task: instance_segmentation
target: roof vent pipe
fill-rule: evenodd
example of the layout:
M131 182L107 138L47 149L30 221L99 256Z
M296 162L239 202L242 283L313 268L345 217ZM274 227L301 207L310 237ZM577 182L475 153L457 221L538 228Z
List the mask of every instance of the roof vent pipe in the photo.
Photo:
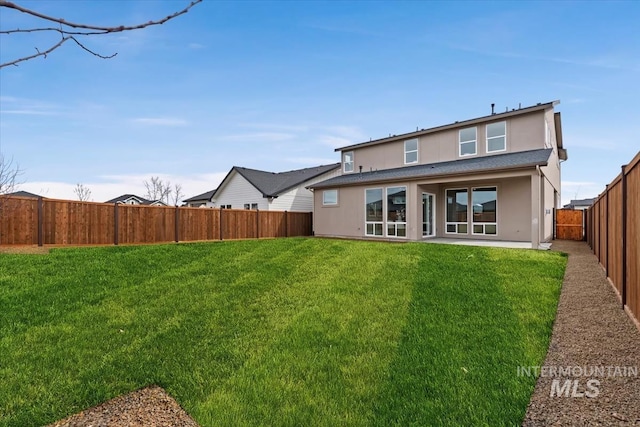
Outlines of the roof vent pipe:
M491 114L494 115L495 113L494 111L495 103L492 103L491 106Z

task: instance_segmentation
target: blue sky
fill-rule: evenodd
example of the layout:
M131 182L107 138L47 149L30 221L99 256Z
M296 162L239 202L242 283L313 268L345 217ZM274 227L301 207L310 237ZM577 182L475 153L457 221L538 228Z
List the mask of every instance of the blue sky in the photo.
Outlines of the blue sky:
M76 182L90 187L94 201L103 201L124 193L144 194L143 181L154 174L181 185L187 197L215 188L233 165L280 171L340 161L335 147L490 114L491 102L499 110L559 99L569 160L563 164L563 200L596 196L640 149L640 32L640 2L266 2L206 0L184 15L163 25L143 30L85 39L87 46L102 54L119 53L114 59L100 60L69 44L48 56L0 70L0 149L24 169L21 189L57 198L72 198ZM135 24L164 16L186 6L188 1L38 1L17 2L56 17L99 25ZM0 36L0 62L5 62L55 44L60 36L28 35ZM0 8L0 28L26 27L34 22L26 15Z

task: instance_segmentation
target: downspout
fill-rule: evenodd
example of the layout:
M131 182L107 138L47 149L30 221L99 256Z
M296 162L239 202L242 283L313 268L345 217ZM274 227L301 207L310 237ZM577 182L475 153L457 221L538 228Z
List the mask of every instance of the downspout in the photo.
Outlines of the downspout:
M538 234L537 238L538 246L536 249L540 249L540 244L542 241L542 235L544 231L545 218L544 215L544 201L541 196L543 195L544 185L543 174L539 165L536 165L536 170L538 174L538 191L537 198L539 206L538 207Z

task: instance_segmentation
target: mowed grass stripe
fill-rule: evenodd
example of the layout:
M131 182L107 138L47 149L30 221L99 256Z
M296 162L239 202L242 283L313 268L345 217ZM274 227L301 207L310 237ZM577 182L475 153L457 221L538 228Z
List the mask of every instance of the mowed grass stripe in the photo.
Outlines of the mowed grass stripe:
M457 424L467 421L498 425L519 424L535 380L515 376L517 366L543 363L566 259L556 254L420 244L396 244L296 238L292 239L154 246L89 248L55 251L48 256L0 255L0 332L0 425L41 425L153 382L165 388L203 425L307 425Z

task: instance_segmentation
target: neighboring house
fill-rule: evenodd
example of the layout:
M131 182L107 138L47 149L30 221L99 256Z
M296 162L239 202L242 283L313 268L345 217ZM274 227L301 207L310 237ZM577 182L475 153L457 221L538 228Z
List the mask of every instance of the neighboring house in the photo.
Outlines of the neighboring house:
M482 239L531 242L534 249L553 238L553 208L560 205L560 161L568 158L563 146L560 113L554 111L555 101L427 129L338 148L342 159L342 175L309 186L314 190L314 235L359 238L379 238L417 240L430 237L465 239Z
M163 206L167 206L165 203L159 200L151 201L153 200L148 200L142 197L131 194L125 194L110 200L109 200L104 203L114 203L132 205L140 205Z
M22 197L27 198L38 198L42 197L42 196L32 193L25 191L15 191L17 192L7 193L6 196Z
M216 191L216 189L209 191L187 199L183 200L184 204L188 207L215 207L211 200L213 196Z
M581 199L571 200L570 203L563 206L566 209L585 210L589 208L595 201L597 199L593 198L589 198L587 199Z
M207 202L207 206L231 209L254 209L276 211L294 211L309 212L313 211L313 193L306 188L314 183L325 180L340 174L340 163L333 164L276 173L234 166L226 176Z

